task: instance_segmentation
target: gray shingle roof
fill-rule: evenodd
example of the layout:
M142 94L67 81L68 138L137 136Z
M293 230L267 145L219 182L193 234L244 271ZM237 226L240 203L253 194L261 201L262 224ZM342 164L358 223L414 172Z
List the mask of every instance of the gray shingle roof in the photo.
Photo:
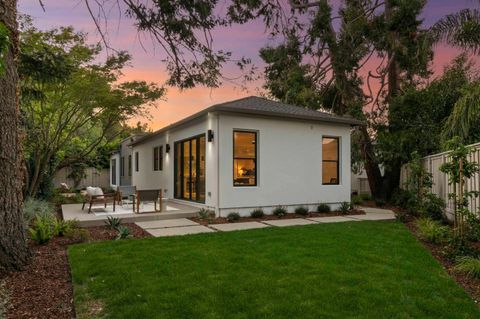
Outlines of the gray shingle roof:
M260 97L254 96L250 96L240 99L222 103L211 106L193 115L136 140L131 145L139 144L167 130L181 125L210 112L224 112L237 113L278 118L294 119L308 121L326 122L353 125L363 125L362 122L351 117L344 117L297 106L275 101Z
M350 117L343 117L324 112L319 111L271 100L265 98L254 96L250 96L245 98L214 105L211 107L218 111L229 111L242 113L270 115L274 116L294 118L310 120L315 120L348 124L355 125L361 125L362 122Z

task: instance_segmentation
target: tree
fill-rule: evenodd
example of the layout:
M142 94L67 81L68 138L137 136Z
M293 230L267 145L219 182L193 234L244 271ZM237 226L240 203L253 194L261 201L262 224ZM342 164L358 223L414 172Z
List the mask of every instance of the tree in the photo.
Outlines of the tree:
M476 53L480 53L480 10L476 9L463 9L461 11L445 16L434 24L431 29L432 35L436 41L442 41L459 48Z
M18 52L17 9L16 10L17 1L13 0L0 1L0 57L2 69L0 73L0 159L2 163L0 167L0 271L8 271L23 268L28 262L30 255L26 242L22 211L22 191L23 169L22 143L19 116L19 88L17 68Z
M442 133L446 119L450 116L466 85L476 76L473 68L466 55L460 55L445 69L442 76L424 85L411 85L404 88L403 93L392 100L389 107L389 121L388 125L381 124L377 126L376 148L381 162L400 165L412 161L411 153L417 152L421 157L442 151Z
M376 197L388 197L399 182L401 158L379 156L378 148L374 145L379 127L387 132L397 119L391 116L389 110L393 100L411 86L415 86L419 78L429 77L428 64L432 57L431 44L427 31L420 28L421 21L417 18L426 2L422 1L400 1L390 0L385 2L373 1L343 1L339 12L335 13L328 1L304 2L292 2L293 11L313 18L299 26L293 25L287 34L285 42L275 48L269 47L261 50L261 56L267 64L265 71L266 77L266 87L274 97L287 102L296 102L316 108L322 108L341 115L348 114L365 121L367 126L359 128L352 137L361 143L360 151L369 180L370 188ZM369 70L366 77L361 75L372 56L378 56L382 58L377 70ZM386 159L390 160L385 166L385 175L381 176L379 163ZM373 89L374 82L378 85L379 89ZM297 94L297 100L291 97Z
M86 35L74 31L71 27L40 31L28 24L21 37L22 54L19 68L22 80L22 95L21 106L27 134L25 142L27 168L28 166L27 196L35 196L41 185L46 185L48 190L48 181L57 169L68 166L78 167L81 174L81 167L95 157L97 151L120 135L124 129L127 121L136 116L148 116L147 108L164 95L165 90L153 83L149 84L143 81L135 81L120 83L121 71L131 58L127 53L122 52L110 57L103 63L94 63L101 50L99 46L86 44Z

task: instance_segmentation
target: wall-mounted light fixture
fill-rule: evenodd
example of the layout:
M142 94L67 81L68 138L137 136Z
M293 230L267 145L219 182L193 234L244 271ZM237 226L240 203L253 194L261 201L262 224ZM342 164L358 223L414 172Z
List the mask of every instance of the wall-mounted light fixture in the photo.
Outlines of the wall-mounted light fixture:
M208 140L208 142L212 142L214 138L214 135L213 130L209 129L208 132L207 136Z
M167 153L169 153L170 149L170 145L168 144L166 144L165 151Z

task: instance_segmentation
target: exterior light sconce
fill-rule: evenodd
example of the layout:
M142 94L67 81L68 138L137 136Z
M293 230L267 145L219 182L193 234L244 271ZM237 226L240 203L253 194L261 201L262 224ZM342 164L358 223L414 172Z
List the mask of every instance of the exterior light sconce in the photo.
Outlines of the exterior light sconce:
M170 149L170 145L168 144L166 144L165 151L167 153L169 153Z
M208 140L208 142L212 142L214 138L214 135L213 130L209 129L208 132L207 136Z

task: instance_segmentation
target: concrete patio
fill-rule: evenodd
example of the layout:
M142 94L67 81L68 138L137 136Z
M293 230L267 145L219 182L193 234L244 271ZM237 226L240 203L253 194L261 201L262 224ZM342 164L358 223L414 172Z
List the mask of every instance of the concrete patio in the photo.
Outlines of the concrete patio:
M393 211L385 209L371 208L362 208L367 213L363 215L333 216L308 218L300 218L269 220L220 224L212 224L205 226L199 224L186 218L173 219L169 220L159 220L140 222L136 222L137 225L144 229L154 237L159 237L185 235L202 233L238 231L271 227L281 227L309 225L323 223L349 222L394 220L395 216Z
M154 212L153 204L146 203L140 206L140 213L133 213L132 204L116 205L114 213L112 204L108 204L106 209L103 205L97 205L92 207L92 212L88 213L87 204L82 211L82 204L70 204L62 205L62 212L64 220L77 220L80 227L88 227L104 225L105 220L110 216L121 218L124 223L131 223L148 221L171 220L194 217L200 208L173 201L168 200L163 202L161 212Z

